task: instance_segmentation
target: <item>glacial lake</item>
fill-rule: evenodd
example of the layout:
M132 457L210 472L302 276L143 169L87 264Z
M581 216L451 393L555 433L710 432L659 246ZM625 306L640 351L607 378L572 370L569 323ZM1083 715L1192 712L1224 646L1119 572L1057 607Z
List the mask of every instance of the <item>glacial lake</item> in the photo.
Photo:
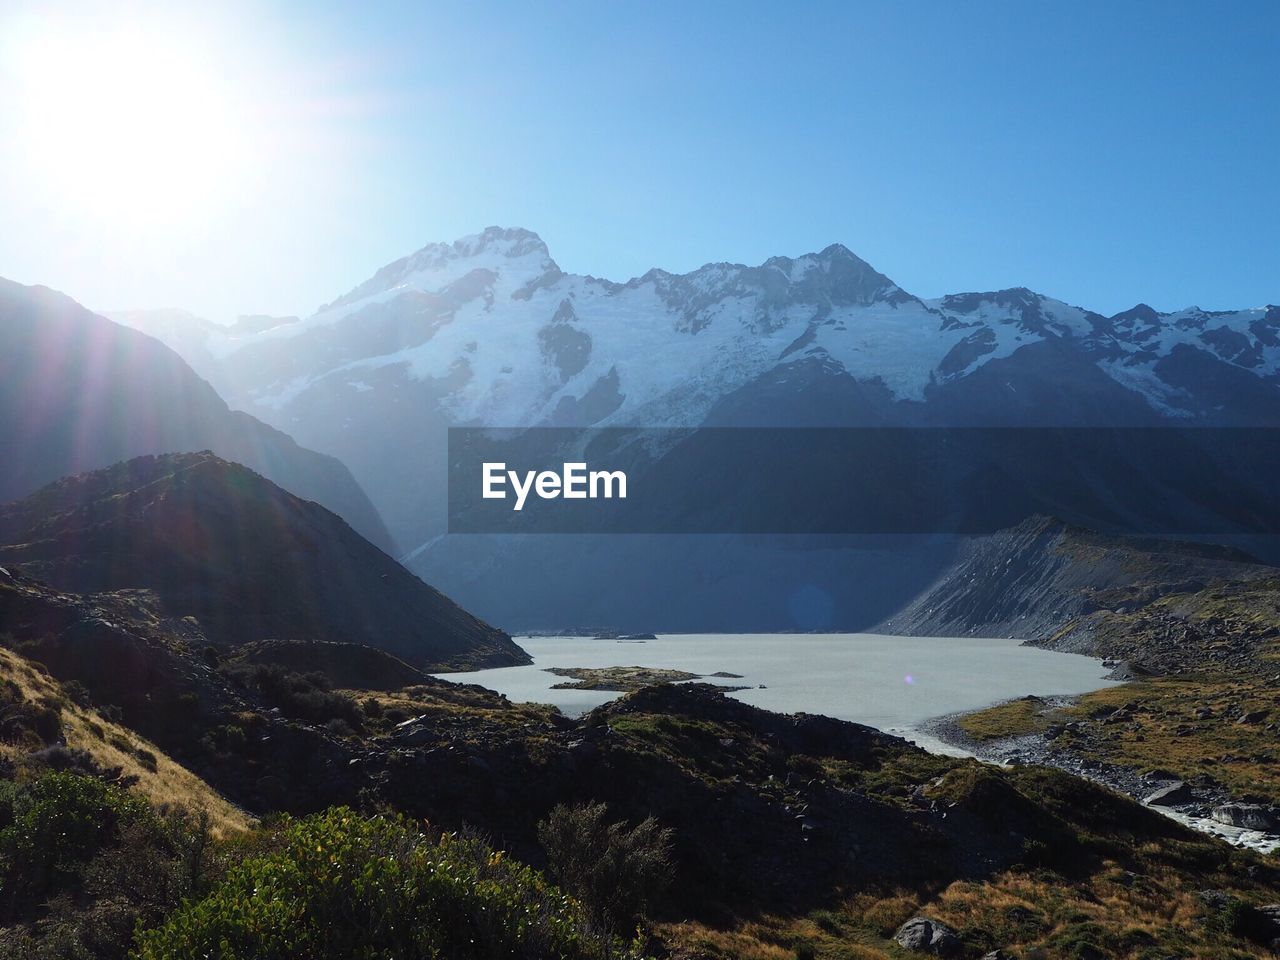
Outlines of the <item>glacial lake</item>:
M956 753L920 730L925 721L952 713L974 710L1021 695L1076 695L1114 685L1099 659L1030 648L1010 639L905 637L863 634L692 634L659 636L655 641L622 641L577 637L517 637L515 641L535 659L533 665L438 675L454 682L479 684L518 702L550 703L574 717L621 695L607 691L552 689L566 679L545 671L550 667L642 666L674 669L705 675L723 671L741 675L742 679L707 678L706 682L750 688L730 694L747 703L781 713L807 712L865 724L911 739L927 749Z

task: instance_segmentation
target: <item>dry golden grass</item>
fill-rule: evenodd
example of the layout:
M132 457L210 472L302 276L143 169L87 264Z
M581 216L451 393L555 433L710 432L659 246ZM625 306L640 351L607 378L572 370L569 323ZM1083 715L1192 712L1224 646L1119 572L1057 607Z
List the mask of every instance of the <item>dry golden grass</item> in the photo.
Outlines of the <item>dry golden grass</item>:
M1044 731L1049 721L1041 714L1042 702L1034 700L1021 699L1011 701L977 712L963 716L956 722L973 740L986 741L1030 734Z
M907 920L919 911L919 900L914 896L906 893L881 897L866 895L855 896L846 906L845 912L856 919L865 928L884 937L889 937Z
M1085 884L1075 885L1056 877L1043 878L1019 873L1002 874L985 883L956 882L946 889L924 912L960 930L983 930L1004 947L1019 951L1041 949L1046 957L1072 956L1086 943L1119 960L1150 956L1152 946L1190 951L1187 955L1202 957L1246 957L1251 955L1222 944L1222 938L1207 930L1202 918L1203 907L1192 891L1186 890L1172 871L1158 870L1137 877L1110 864Z
M660 924L655 932L677 958L737 958L741 960L794 960L794 950L760 938L757 923L735 930L721 931L696 923Z
M806 947L817 960L885 960L902 954L892 947L877 943L879 938L867 936L861 931L834 934L810 918L763 917L729 930L719 930L694 922L657 925L655 932L677 960L795 960Z
M921 901L909 894L857 894L838 908L799 917L766 916L722 930L694 922L658 925L653 932L667 945L676 960L790 960L807 954L818 960L889 960L911 956L890 939L898 927L912 916L923 915L949 924L966 938L972 955L1001 947L1017 956L1067 960L1079 956L1086 945L1115 960L1141 960L1166 954L1217 960L1245 960L1258 955L1254 946L1226 937L1204 921L1204 905L1173 869L1156 866L1139 875L1112 863L1104 863L1093 876L1074 882L1052 874L1011 872L995 875L985 882L956 881L936 896Z
M194 813L204 811L208 816L212 833L219 837L246 830L253 822L249 815L232 804L191 771L171 759L153 744L122 725L107 720L93 708L78 706L67 697L61 687L42 667L11 651L0 648L0 680L14 681L27 701L55 704L60 711L64 737L69 748L86 751L104 769L119 767L124 775L138 777L138 782L133 789L160 809L182 808ZM0 755L18 761L26 752L26 747L0 742ZM144 759L147 753L154 757L154 771Z
M1133 714L1123 722L1104 727L1110 739L1089 738L1076 745L1081 752L1100 760L1142 770L1165 769L1186 780L1207 773L1235 794L1263 793L1280 802L1280 750L1273 725L1280 717L1280 690L1268 682L1248 675L1195 674L1126 685L1088 694L1063 713L1063 719L1086 719L1107 708L1123 708ZM1266 720L1254 723L1239 723L1241 713L1266 712Z
M1035 701L1017 700L967 715L957 722L974 740L989 741L1041 731L1052 723L1082 722L1087 727L1083 736L1068 734L1054 743L1056 749L1068 749L1097 760L1146 772L1161 769L1184 779L1208 774L1236 795L1261 793L1280 803L1280 748L1273 725L1280 720L1280 687L1250 673L1196 673L1160 678L1103 689L1080 696L1073 705L1062 708L1045 707ZM1238 723L1241 714L1262 713L1266 718L1254 723ZM1106 721L1115 711L1122 711L1123 720Z
M384 711L397 710L409 717L425 716L447 718L472 717L506 725L523 725L528 723L549 722L556 709L548 705L504 702L488 691L475 691L464 687L444 688L429 686L414 686L391 692L344 689L337 691L362 702L374 699Z

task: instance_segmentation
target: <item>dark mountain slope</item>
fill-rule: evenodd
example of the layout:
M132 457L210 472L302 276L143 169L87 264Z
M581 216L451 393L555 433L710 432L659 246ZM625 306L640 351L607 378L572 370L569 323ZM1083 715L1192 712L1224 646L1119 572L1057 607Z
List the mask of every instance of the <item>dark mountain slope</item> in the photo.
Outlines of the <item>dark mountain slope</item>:
M346 689L391 691L414 685L442 686L445 682L429 676L387 653L369 646L317 641L268 640L243 645L234 653L233 662L255 665L274 666L295 673L318 673L335 687Z
M42 287L26 287L0 278L0 451L0 503L24 496L59 477L91 470L140 455L211 449L228 460L244 463L301 497L319 502L342 516L367 539L387 552L395 550L379 515L347 469L335 459L300 447L288 436L241 412L233 411L175 352L156 340L90 312L66 296Z
M504 633L486 625L414 576L324 508L290 494L249 469L206 453L140 458L47 486L25 500L0 508L0 562L18 564L27 572L63 590L83 592L146 588L156 593L170 617L196 616L211 640L230 646L263 639L323 640L372 645L421 668L473 667L527 662L527 658Z
M1223 547L1179 541L1130 538L1096 533L1037 515L1010 529L968 542L957 559L930 588L899 613L882 623L878 629L895 634L930 636L974 635L1042 640L1083 615L1102 609L1134 609L1166 594L1197 590L1217 580L1249 580L1275 575L1276 570L1241 552Z

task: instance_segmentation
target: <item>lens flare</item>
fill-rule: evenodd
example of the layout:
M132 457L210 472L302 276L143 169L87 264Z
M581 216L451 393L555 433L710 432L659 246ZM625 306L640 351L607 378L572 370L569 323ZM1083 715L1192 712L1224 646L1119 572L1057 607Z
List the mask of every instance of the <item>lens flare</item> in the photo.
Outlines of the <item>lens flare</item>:
M194 44L183 45L178 39L134 30L77 33L66 25L32 33L6 47L4 68L16 85L20 110L18 131L33 182L48 194L52 209L114 221L115 225L172 223L209 213L231 187L247 154L242 113L224 69L202 56Z

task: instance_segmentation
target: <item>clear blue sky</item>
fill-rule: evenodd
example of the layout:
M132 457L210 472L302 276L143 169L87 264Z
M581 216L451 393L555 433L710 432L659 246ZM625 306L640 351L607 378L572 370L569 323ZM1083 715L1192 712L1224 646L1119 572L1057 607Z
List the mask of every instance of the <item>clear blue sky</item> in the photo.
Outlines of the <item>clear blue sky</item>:
M714 259L753 263L841 242L909 290L924 296L1021 285L1108 313L1144 300L1161 309L1243 307L1280 299L1280 3L939 3L572 3L240 4L217 16L181 19L138 5L125 17L166 19L166 31L190 34L257 104L245 191L228 182L216 208L115 238L116 223L47 216L11 178L0 199L12 212L0 235L0 275L59 287L95 307L184 306L224 320L239 312L308 313L400 255L495 224L525 226L541 234L564 269L623 280L655 266L682 272Z

